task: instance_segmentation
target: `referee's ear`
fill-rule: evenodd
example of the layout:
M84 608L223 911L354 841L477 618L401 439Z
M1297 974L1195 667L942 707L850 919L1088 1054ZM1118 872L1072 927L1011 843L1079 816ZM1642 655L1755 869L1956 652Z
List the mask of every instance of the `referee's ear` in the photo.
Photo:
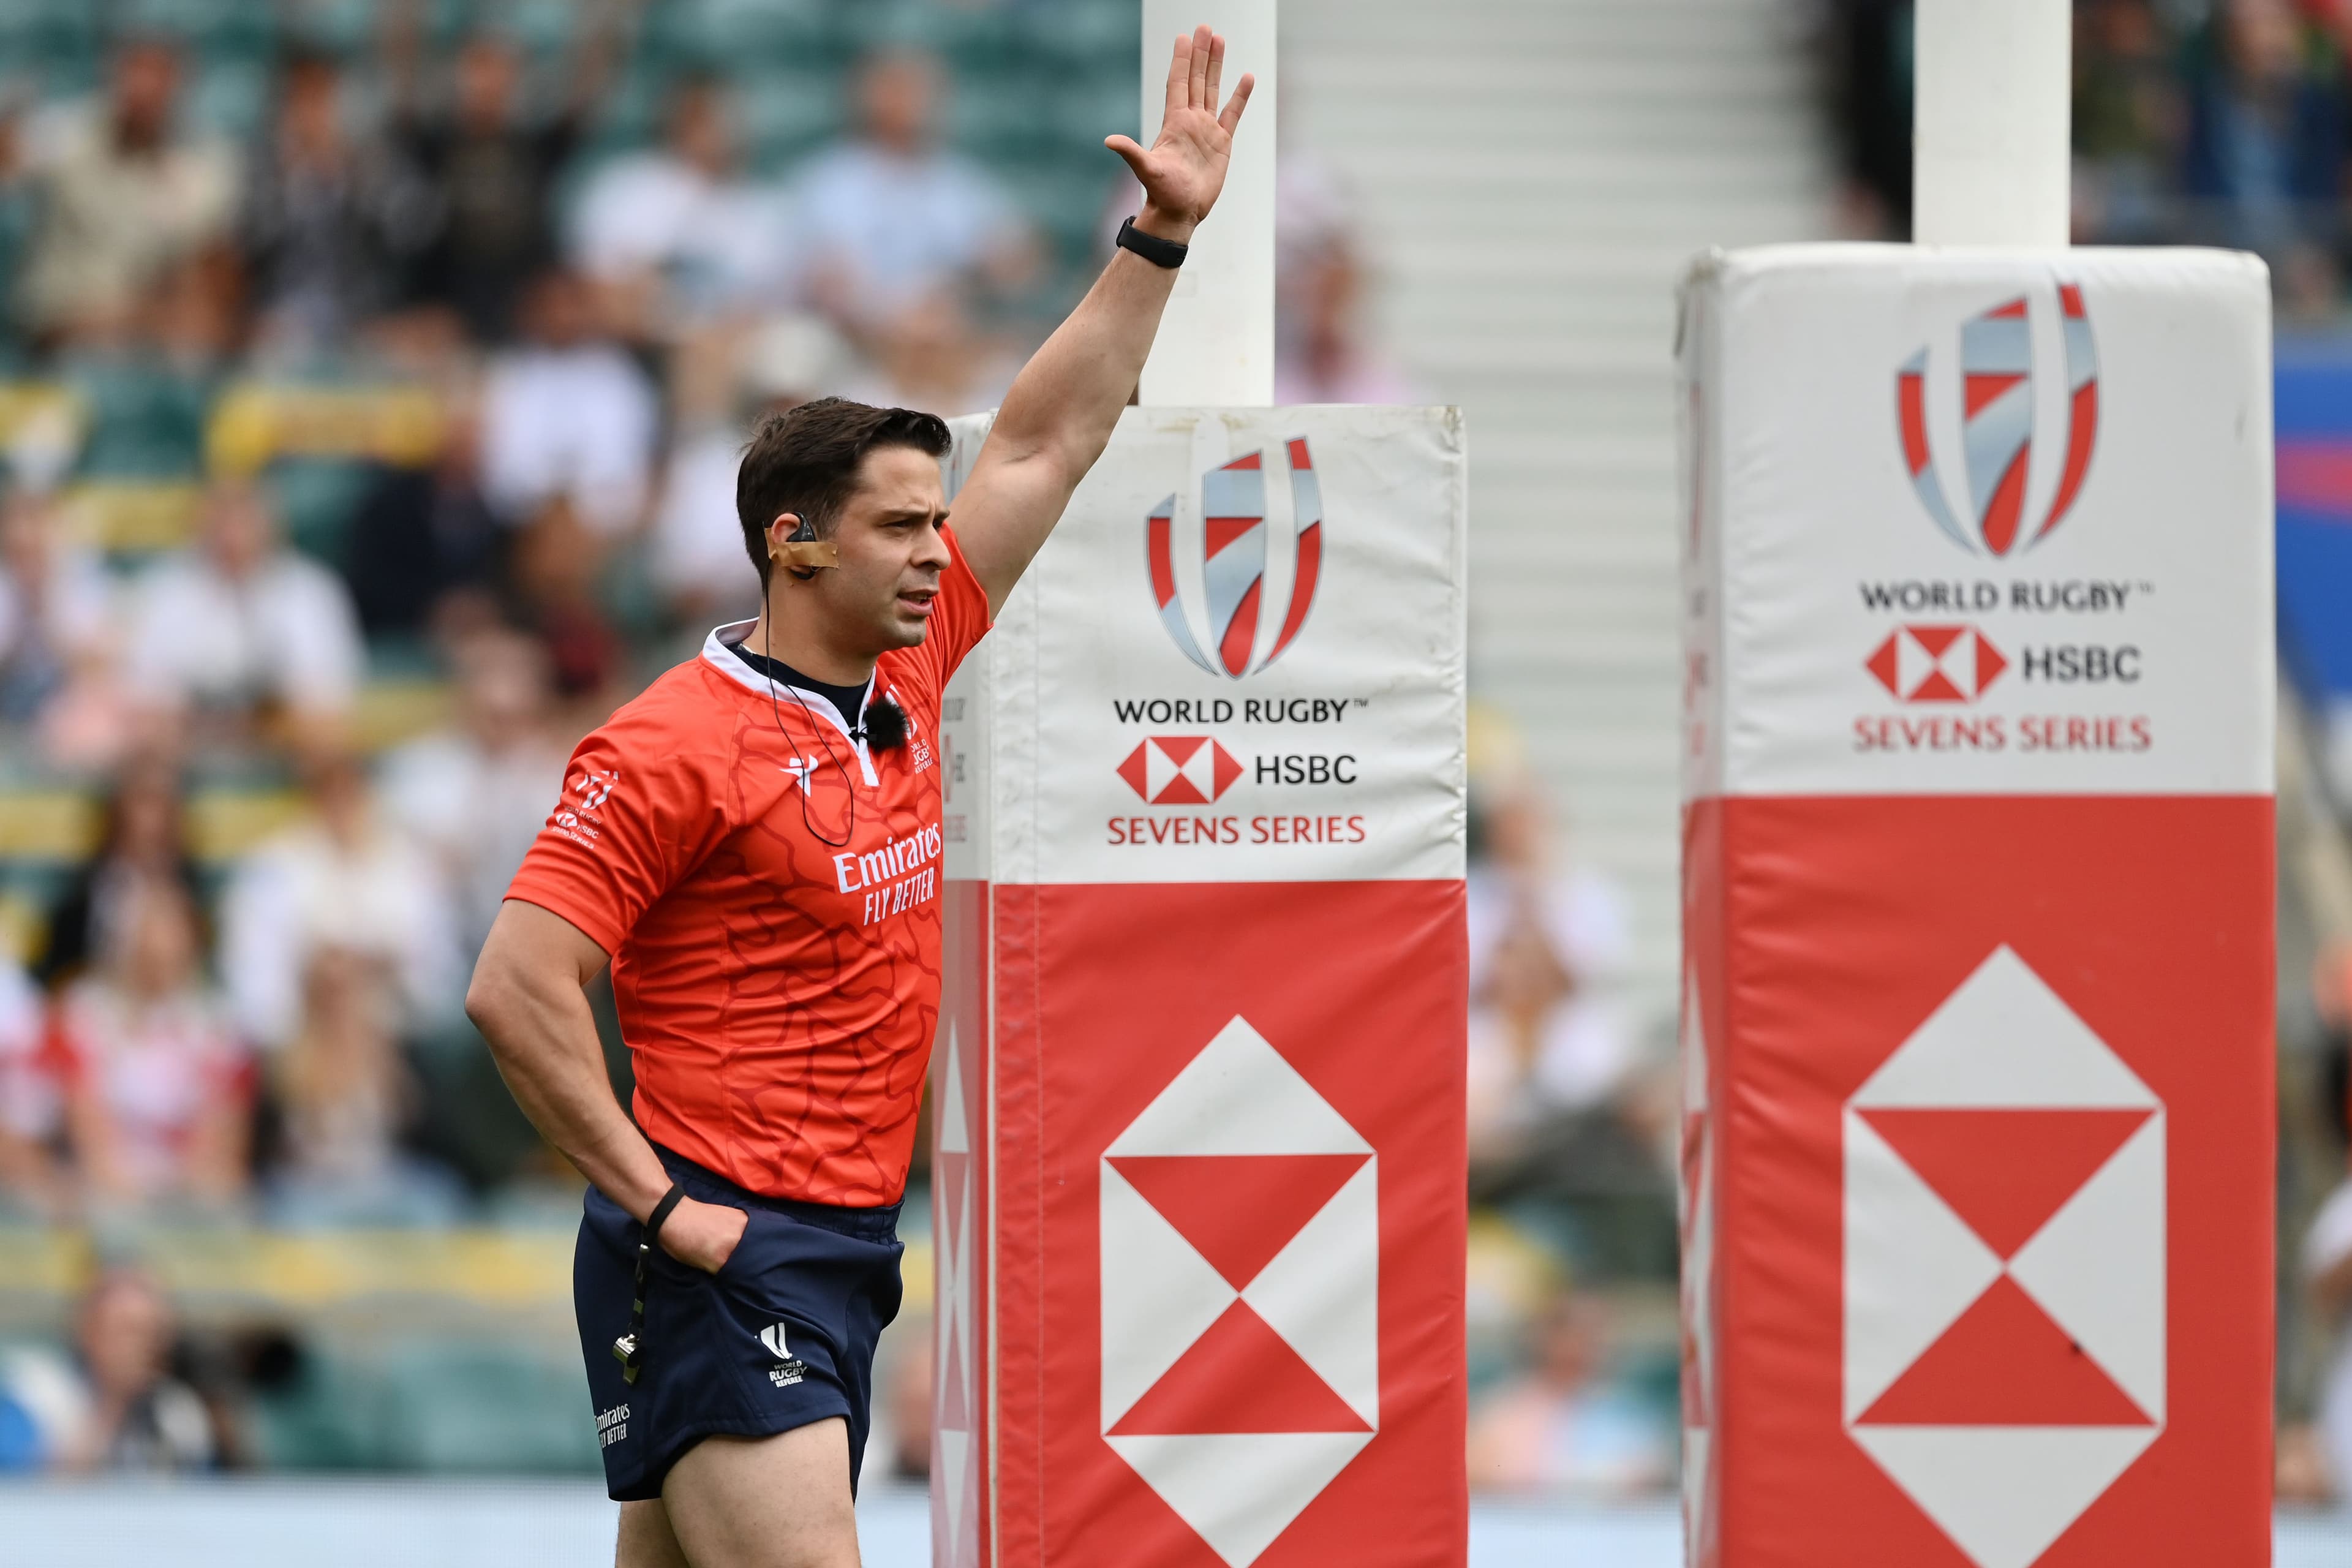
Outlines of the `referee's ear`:
M819 539L808 519L792 512L780 512L768 527L769 560L782 563L791 575L801 581L812 580L818 570L838 566L838 549L833 542Z

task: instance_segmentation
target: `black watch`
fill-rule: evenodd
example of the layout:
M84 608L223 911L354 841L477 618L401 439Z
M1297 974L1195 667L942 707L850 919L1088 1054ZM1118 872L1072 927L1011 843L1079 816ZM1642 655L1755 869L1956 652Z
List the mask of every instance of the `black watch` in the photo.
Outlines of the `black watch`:
M1181 266L1190 251L1187 245L1156 237L1136 228L1133 218L1129 217L1124 222L1116 240L1116 245L1132 251L1158 267L1172 270Z

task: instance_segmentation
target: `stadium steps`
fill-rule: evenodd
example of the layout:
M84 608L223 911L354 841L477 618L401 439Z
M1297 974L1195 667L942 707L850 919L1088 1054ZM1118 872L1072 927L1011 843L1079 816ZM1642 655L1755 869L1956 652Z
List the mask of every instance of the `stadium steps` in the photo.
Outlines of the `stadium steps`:
M1398 0L1283 0L1286 139L1331 163L1360 205L1388 340L1427 395L1466 407L1472 455L1473 681L1478 695L1516 719L1567 817L1571 849L1619 878L1633 900L1642 995L1661 1013L1673 1005L1676 940L1678 637L1675 609L1674 289L1687 258L1706 247L1815 237L1828 232L1832 184L1813 111L1798 6L1781 0L1470 0L1443 8Z

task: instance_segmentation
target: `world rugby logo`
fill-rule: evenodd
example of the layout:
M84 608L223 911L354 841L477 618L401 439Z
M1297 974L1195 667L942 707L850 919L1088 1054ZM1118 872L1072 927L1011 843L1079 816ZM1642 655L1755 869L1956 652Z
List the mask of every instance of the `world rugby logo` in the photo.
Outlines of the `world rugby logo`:
M1150 586L1162 624L1181 652L1203 671L1237 679L1265 669L1287 649L1304 625L1315 601L1322 557L1322 509L1319 487L1306 438L1295 438L1263 452L1247 454L1203 474L1201 486L1202 574L1205 602L1205 638L1196 635L1197 619L1186 605L1176 566L1176 495L1171 494L1148 515L1147 549ZM1292 515L1293 567L1287 603L1277 626L1265 611L1268 558L1267 458L1287 462Z
M2037 310L2021 294L1968 319L1959 328L1958 388L1963 495L1948 485L1931 435L1929 347L1923 345L1904 361L1896 375L1896 408L1901 451L1918 499L1937 528L1969 552L2002 557L2032 548L2063 522L2079 496L2095 443L2099 410L2096 347L2079 284L2056 285L2064 392L2049 412L2037 405L2033 327ZM2034 470L2036 445L2063 454L2053 484ZM2046 489L2047 504L2032 505Z
M598 770L583 768L572 785L582 810L593 812L600 808L618 784L617 771Z

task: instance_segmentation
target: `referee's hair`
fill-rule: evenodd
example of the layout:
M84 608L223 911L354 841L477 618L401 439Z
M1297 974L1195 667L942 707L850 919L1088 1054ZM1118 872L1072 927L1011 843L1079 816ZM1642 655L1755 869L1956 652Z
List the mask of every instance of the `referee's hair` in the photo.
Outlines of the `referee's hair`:
M735 500L746 548L765 588L771 572L766 531L776 517L788 511L799 515L819 538L831 535L840 506L856 489L865 455L878 447L903 445L937 458L947 454L951 441L946 424L937 416L899 407L881 408L838 397L825 397L770 416L761 423L747 447L739 471Z

